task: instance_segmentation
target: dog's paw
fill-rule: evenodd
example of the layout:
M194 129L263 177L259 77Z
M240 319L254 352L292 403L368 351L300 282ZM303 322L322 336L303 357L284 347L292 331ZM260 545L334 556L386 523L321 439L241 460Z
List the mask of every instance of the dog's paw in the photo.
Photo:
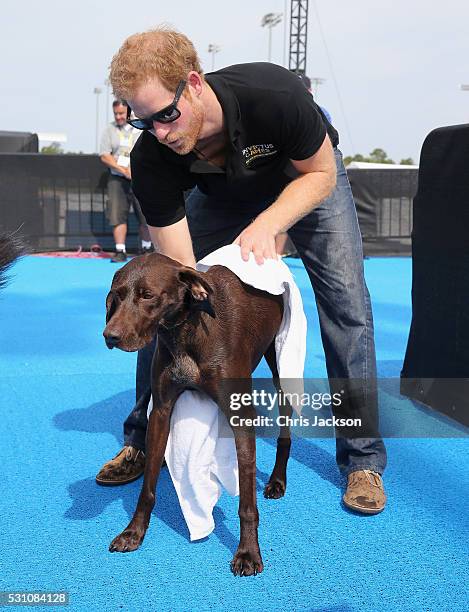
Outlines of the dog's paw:
M231 561L230 566L232 573L236 576L247 576L256 575L262 572L264 567L261 556L259 551L255 552L249 551L240 551L238 550Z
M276 478L271 480L270 480L264 489L264 497L270 499L278 499L284 496L286 489L286 482L280 479Z
M143 540L144 536L144 532L136 529L126 529L120 534L115 538L114 538L109 547L109 552L131 552L137 549L140 545Z

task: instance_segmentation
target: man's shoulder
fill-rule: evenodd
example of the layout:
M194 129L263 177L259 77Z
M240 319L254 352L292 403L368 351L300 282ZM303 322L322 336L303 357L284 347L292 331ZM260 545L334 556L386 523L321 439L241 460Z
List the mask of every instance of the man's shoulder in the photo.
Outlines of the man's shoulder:
M232 65L220 70L208 76L208 81L223 102L235 100L239 115L246 129L253 130L268 130L270 134L280 142L283 137L283 127L294 112L292 100L298 101L302 107L305 103L308 108L312 103L312 98L299 79L294 73L281 66L265 62ZM217 80L211 81L214 76ZM306 97L311 99L304 101Z
M299 80L294 73L279 65L267 62L254 62L231 65L207 74L208 79L213 78L221 78L230 85L234 87L247 87L257 89L264 89L281 90L285 87Z
M106 125L103 130L103 134L110 135L114 134L117 130L118 132L118 128L115 123L116 122L111 122Z
M294 74L282 66L268 62L249 62L247 63L242 63L230 65L208 74L208 75L233 76L237 75L241 78L242 77L248 78L251 76L268 75L266 76L277 75L289 75Z
M218 83L218 92L229 91L235 97L240 108L243 116L260 117L289 110L291 98L302 99L307 91L296 74L281 66L265 62L253 62L255 63L239 64L226 67L208 76L209 85L212 78L219 79L212 82L216 89Z

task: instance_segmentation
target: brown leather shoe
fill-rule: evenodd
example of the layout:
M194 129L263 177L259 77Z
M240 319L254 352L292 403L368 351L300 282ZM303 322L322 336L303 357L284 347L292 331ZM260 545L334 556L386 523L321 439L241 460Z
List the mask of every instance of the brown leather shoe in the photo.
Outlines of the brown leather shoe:
M376 514L380 512L384 509L386 502L386 497L381 476L376 472L369 470L358 470L349 474L348 479L347 489L343 497L343 501L346 506L351 509L366 514Z
M101 485L110 486L123 485L134 481L140 477L144 472L145 456L143 452L131 446L124 446L122 450L111 460L104 464L96 477L96 482Z

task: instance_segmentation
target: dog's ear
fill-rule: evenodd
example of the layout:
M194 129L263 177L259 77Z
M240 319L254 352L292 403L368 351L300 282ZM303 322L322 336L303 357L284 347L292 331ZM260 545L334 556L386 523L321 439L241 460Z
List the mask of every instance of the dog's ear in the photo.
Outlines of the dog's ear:
M215 317L215 313L211 303L211 296L213 293L213 289L210 284L206 279L204 274L189 268L180 270L178 274L179 280L187 288L192 307L202 311L207 312L210 316Z
M114 314L116 310L116 304L113 293L109 292L106 299L106 324L108 323Z

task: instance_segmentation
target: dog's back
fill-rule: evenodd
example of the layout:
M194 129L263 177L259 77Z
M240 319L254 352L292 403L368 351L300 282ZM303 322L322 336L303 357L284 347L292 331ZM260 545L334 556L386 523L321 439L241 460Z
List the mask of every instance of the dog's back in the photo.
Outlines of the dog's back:
M25 254L25 246L19 237L5 233L0 233L0 288L4 287L8 281L7 273L17 258Z
M214 265L205 273L206 277L216 290L212 297L213 307L216 313L215 323L210 330L211 338L207 359L217 350L226 352L226 362L239 360L251 363L251 371L255 368L275 337L281 323L283 314L283 297L253 287L241 281L236 274L224 266Z

